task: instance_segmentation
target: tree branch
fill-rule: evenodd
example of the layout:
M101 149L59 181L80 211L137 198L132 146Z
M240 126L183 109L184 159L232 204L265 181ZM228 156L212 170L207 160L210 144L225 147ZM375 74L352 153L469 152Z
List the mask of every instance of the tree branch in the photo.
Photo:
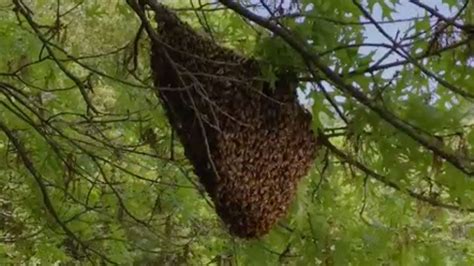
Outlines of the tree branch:
M334 154L338 157L343 161L349 164L354 166L364 173L378 181L398 191L403 192L407 194L411 197L415 199L429 204L433 206L452 210L474 212L474 208L465 208L458 206L441 202L431 198L426 197L407 188L402 188L396 183L392 181L387 177L379 174L372 170L368 167L357 160L348 155L336 147L328 140L326 136L322 135L317 139Z
M367 97L364 93L354 86L345 82L340 76L323 63L318 55L312 51L312 49L302 41L297 40L286 28L280 27L274 23L246 9L236 2L229 0L220 0L221 3L241 15L263 27L269 30L280 37L289 45L302 56L303 60L307 61L309 70L314 77L318 69L327 76L326 77L342 91L350 95L362 104L371 110L388 123L402 132L409 136L420 144L433 152L450 163L461 171L469 176L474 175L474 171L472 168L472 160L464 157L460 154L456 154L446 150L444 146L431 136L425 133L419 131L412 125L402 120L386 109L378 103Z
M30 174L32 175L40 190L45 207L48 212L53 218L60 227L66 234L69 237L73 239L79 243L84 249L89 250L100 257L106 261L115 265L119 265L111 260L101 253L90 247L79 238L75 233L70 230L67 226L61 219L55 209L48 194L47 188L43 178L39 172L35 168L34 164L29 157L27 152L23 145L20 141L15 135L4 123L0 121L0 130L3 131L16 149L21 160Z

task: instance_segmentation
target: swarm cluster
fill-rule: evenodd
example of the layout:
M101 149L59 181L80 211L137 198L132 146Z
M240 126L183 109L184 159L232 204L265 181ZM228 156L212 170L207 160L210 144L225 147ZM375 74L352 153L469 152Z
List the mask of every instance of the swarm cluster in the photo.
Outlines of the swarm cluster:
M294 86L285 77L277 81L274 87L261 79L261 71L257 60L239 55L198 34L188 25L180 20L172 11L161 5L159 9L155 10L159 40L154 39L152 47L152 66L158 94L165 107L170 122L184 146L186 155L193 165L197 175L214 202L218 214L229 227L230 232L240 237L249 238L263 236L284 215L295 193L298 180L307 173L315 154L315 138L310 126L311 117L298 103Z

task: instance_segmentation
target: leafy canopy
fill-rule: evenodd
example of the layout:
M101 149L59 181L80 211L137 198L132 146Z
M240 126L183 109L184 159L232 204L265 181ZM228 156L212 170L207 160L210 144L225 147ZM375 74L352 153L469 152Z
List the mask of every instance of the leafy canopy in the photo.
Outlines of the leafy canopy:
M392 264L405 265L472 265L474 261L472 214L474 210L473 115L472 102L474 94L474 3L467 1L368 0L364 1L283 0L279 1L167 1L181 17L198 31L219 43L265 61L264 78L275 81L278 68L295 69L300 80L299 97L313 114L313 127L319 134L321 146L312 170L302 181L290 213L269 235L260 240L244 241L229 236L203 192L171 129L153 88L149 63L149 41L136 14L126 1L96 0L31 1L3 0L0 4L0 167L0 262L8 264L48 264L72 262L143 265L147 263L176 264L297 265L366 265Z

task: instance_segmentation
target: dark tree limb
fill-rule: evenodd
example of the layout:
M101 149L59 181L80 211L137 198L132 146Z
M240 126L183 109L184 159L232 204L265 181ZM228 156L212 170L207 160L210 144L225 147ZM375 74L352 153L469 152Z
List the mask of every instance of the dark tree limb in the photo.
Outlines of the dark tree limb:
M349 94L359 102L371 110L388 123L397 129L409 136L417 142L450 163L468 176L474 176L473 166L474 162L469 158L457 153L450 151L435 139L431 136L416 129L416 127L409 123L404 121L392 113L387 110L382 106L368 97L358 88L348 83L340 76L323 63L319 56L313 52L311 48L302 41L298 40L285 28L280 27L274 23L246 9L236 2L229 0L220 0L221 3L242 16L269 30L283 39L291 47L301 55L303 59L308 63L308 69L313 76L317 77L316 73L319 69L335 86L343 92Z
M424 196L409 189L401 187L396 183L392 181L387 177L379 174L365 165L339 149L335 146L322 134L318 139L322 145L323 145L335 155L341 159L342 161L354 166L365 174L378 181L393 189L407 194L411 197L415 199L429 204L435 207L439 207L452 210L474 212L474 208L465 208L455 205L441 202L435 199L428 197Z

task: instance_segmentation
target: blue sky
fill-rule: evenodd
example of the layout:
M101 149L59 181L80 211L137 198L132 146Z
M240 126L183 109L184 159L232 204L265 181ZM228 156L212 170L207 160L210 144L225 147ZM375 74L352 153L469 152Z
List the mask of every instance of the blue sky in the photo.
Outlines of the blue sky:
M399 11L393 15L394 20L412 18L418 16L423 16L427 14L420 8L412 4L405 0L401 0L402 4L397 5L395 9ZM390 43L384 36L383 37L373 25L367 25L365 32L366 42L373 43ZM389 24L382 24L383 29L394 38L399 31L401 36L410 26L411 22L399 22L401 23ZM453 15L455 11L449 9L447 5L443 4L441 0L430 0L425 3L436 9L441 13L448 17ZM372 15L373 15L376 20L382 20L382 12L380 6L377 4ZM387 50L378 48L380 49L376 49L376 59L380 58ZM368 47L364 47L360 49L360 53L368 53L375 49ZM384 62L390 62L395 61L401 57L393 55Z

